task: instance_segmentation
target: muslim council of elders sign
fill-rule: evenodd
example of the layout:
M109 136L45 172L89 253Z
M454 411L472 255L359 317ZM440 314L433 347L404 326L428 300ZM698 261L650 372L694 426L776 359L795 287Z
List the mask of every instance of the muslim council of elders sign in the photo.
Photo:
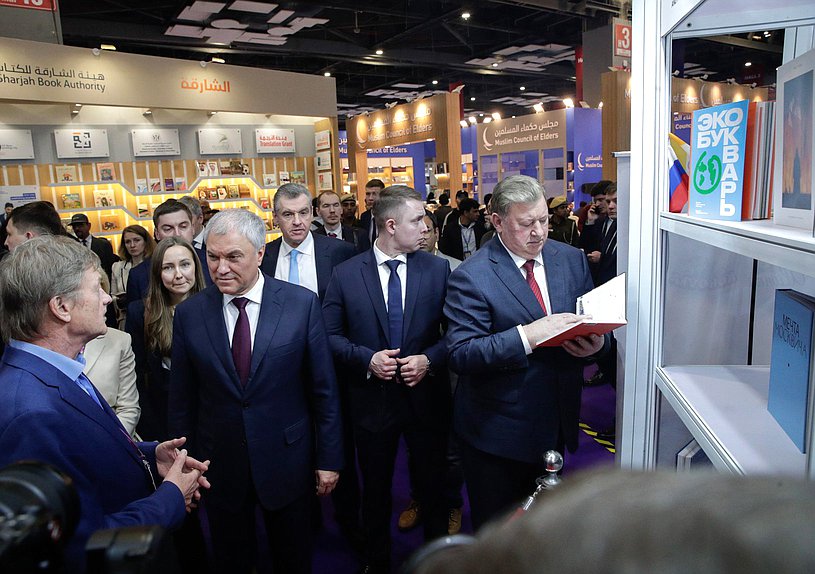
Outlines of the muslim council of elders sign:
M508 118L485 124L478 124L478 140L479 156L508 152L561 147L566 148L566 110L556 110L548 112L514 118Z
M53 11L55 6L54 0L0 0L0 7L5 6L29 9Z

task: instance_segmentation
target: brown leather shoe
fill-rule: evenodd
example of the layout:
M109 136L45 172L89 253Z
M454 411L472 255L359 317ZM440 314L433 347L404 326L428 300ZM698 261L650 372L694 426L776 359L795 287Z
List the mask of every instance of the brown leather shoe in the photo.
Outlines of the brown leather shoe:
M418 502L412 499L411 499L407 508L399 514L398 524L398 528L403 531L411 530L417 526L421 521L421 510Z
M453 535L458 534L461 528L462 524L462 508L453 508L449 510L448 521L448 534Z

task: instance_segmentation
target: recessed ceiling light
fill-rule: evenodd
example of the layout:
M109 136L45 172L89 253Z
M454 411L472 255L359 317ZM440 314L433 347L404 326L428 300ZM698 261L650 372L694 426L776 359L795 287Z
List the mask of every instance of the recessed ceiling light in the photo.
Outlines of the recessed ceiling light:
M376 55L383 55L384 53L385 52L381 49L379 49L375 51Z
M501 116L499 112L493 112L492 114L492 118L497 121L501 119Z
M526 90L525 86L520 86L520 91L524 91Z
M222 58L218 57L212 57L210 61L213 63L224 64L225 62L226 61Z
M499 64L496 62L495 62L490 65L493 67L498 67Z
M467 120L471 123L469 124L473 124L473 125L477 123L477 118L476 120L475 116L471 116L467 118L469 119Z
M469 20L471 16L471 14L470 13L465 11L461 15L462 19L467 20Z
M468 125L467 121L463 120L461 120L460 123L461 127L465 128L469 126Z
M748 61L746 62L745 62L744 66L746 67L750 67L752 64L752 62Z
M476 101L476 98L475 97L471 97L470 100L471 101Z
M572 98L565 98L562 100L566 108L573 108L574 106L574 102Z
M433 80L432 83L433 85L437 85L439 83L438 80Z
M483 123L490 123L492 120L492 118L488 116L484 118Z
M326 77L330 77L331 76L331 72L324 72L324 76Z
M100 47L102 50L115 51L117 50L116 46L112 44L101 44Z
M542 103L539 102L539 103L534 104L533 109L538 113L543 112L544 108Z

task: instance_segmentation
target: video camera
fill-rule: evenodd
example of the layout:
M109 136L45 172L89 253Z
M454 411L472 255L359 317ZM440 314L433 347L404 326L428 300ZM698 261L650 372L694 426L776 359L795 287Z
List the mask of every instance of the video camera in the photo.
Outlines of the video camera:
M80 501L71 478L56 468L42 462L22 461L0 469L0 572L18 574L63 572L64 568L63 558L65 545L74 533L80 517ZM93 534L86 545L87 574L134 574L142 572L154 574L171 574L178 571L172 547L160 526L137 526L133 527L99 530Z

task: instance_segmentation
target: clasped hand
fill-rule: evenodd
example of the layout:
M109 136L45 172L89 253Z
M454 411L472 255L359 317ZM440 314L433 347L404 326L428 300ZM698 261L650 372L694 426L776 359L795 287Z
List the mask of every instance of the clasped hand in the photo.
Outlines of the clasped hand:
M156 463L159 474L165 481L175 484L184 496L187 513L196 507L201 497L200 488L210 488L210 484L204 474L208 469L210 461L201 462L187 454L186 449L178 450L186 441L185 436L160 443L155 450Z
M369 371L379 379L387 381L393 380L398 370L401 382L411 387L419 383L427 375L429 360L425 355L413 355L406 357L398 358L401 349L384 349L374 354L369 365Z

